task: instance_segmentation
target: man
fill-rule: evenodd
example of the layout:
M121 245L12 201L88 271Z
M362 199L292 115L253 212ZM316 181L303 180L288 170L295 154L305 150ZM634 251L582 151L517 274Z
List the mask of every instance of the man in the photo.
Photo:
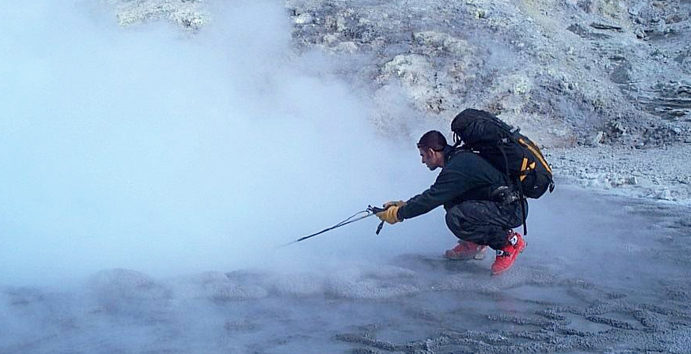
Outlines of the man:
M511 229L523 223L521 201L505 175L476 153L464 148L454 148L448 145L444 136L439 131L429 131L422 136L417 145L422 161L430 170L442 168L435 182L430 188L406 201L388 202L384 204L386 210L376 214L381 220L392 224L424 214L441 205L446 209L446 225L460 240L458 245L445 253L445 257L451 259L482 259L487 246L496 251L496 258L491 268L492 275L499 275L511 268L517 257L526 247L526 243L520 234ZM527 203L523 206L527 211Z

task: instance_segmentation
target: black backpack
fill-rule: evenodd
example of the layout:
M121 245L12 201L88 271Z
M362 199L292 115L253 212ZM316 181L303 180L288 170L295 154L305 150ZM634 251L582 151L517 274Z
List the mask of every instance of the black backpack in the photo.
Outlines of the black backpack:
M472 109L466 109L457 115L452 121L451 128L455 135L456 147L463 143L462 148L466 148L477 152L499 170L505 173L508 177L518 188L519 193L526 197L533 198L540 198L548 189L551 193L554 188L551 168L535 143L495 116L485 111Z

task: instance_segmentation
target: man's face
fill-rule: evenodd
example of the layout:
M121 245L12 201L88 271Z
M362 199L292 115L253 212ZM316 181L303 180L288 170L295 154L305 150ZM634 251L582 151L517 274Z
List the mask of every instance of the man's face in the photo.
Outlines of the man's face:
M442 166L439 160L439 153L435 152L432 148L418 148L420 155L422 159L422 163L426 165L431 171L435 170L437 168Z

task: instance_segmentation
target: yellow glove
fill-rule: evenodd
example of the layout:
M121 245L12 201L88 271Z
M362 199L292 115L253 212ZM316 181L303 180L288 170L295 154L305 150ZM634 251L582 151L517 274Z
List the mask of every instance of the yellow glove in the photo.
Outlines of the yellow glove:
M394 224L400 221L397 216L398 209L406 203L402 201L391 201L393 202L388 202L384 204L385 210L376 214L377 217L382 221L384 221L390 224Z

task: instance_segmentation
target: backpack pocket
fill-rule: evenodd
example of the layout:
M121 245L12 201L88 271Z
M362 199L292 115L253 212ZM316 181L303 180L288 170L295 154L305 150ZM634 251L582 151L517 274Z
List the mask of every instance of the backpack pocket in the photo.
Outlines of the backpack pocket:
M520 184L524 196L537 199L543 195L548 189L552 183L551 173L550 175L546 170L532 169L529 170L522 176Z

